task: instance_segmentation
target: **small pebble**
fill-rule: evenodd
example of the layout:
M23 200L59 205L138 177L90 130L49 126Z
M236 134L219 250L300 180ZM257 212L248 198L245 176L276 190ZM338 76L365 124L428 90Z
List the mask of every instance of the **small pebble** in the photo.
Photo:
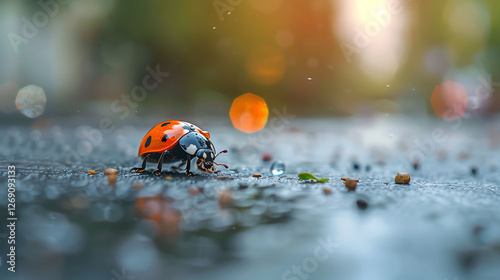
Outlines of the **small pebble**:
M98 173L92 170L88 170L89 174L93 175L97 175Z
M472 176L473 174L474 176L477 175L478 171L476 166L472 166L471 169Z
M371 170L371 166L370 165L366 165L365 169L367 173L368 172Z
M239 190L243 190L248 188L249 186L245 184L240 184L238 188Z
M135 189L139 190L144 188L144 185L140 182L135 182L134 187Z
M107 168L104 172L105 175L110 175L119 173L118 172L118 170L111 168Z
M263 177L262 176L261 174L253 174L252 177L259 178Z
M166 180L170 181L174 179L173 178L172 176L166 176L165 179Z
M332 193L331 189L327 188L323 188L322 190L325 195L330 195Z
M272 160L272 154L270 153L265 153L262 155L262 159L264 162L268 162Z
M420 163L420 162L416 160L417 161L414 161L412 165L414 169L415 170L419 169Z
M410 180L410 176L408 174L404 173L398 173L395 177L395 183L398 184L409 184Z
M364 210L368 208L368 204L365 200L359 199L356 201L356 205L357 205L359 209Z
M218 202L221 209L227 209L231 207L233 203L232 190L224 190L219 196L218 198Z
M353 163L353 169L355 170L359 170L360 168L360 164L358 163Z
M345 183L345 185L349 192L350 191L355 191L357 187L357 183L359 182L359 179L353 179L345 178L341 178Z

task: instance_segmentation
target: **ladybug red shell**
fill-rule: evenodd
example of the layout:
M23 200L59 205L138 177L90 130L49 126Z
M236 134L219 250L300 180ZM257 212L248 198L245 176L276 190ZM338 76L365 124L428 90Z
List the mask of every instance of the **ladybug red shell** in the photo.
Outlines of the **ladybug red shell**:
M209 133L190 123L176 120L171 120L160 123L152 128L144 137L140 145L138 154L143 160L141 168L132 168L131 171L142 172L146 169L146 162L157 162L157 169L154 173L157 175L161 175L162 163L170 163L178 161L182 162L180 166L186 164L186 174L193 175L190 171L190 163L193 158L198 157L197 164L199 169L209 172L215 172L213 164L220 165L214 162L217 156L215 153L215 147L211 142ZM224 150L219 153L228 152Z
M143 139L139 148L138 156L148 153L161 153L166 150L170 150L174 145L176 145L181 137L190 132L194 132L195 131L201 134L208 139L210 139L210 134L207 132L202 130L196 126L192 124L185 122L175 120L173 121L167 121L159 124L155 126L147 133Z

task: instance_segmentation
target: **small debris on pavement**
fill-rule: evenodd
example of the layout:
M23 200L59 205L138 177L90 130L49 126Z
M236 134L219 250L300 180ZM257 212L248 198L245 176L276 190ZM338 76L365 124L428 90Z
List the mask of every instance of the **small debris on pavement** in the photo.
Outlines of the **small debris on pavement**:
M415 160L412 164L412 165L414 169L414 170L418 170L420 166L420 162L417 160Z
M355 162L353 164L353 169L355 170L359 170L360 168L360 164Z
M341 180L343 180L348 191L355 191L357 187L357 183L359 182L359 179L353 179L345 178L341 178Z
M118 170L111 168L107 168L104 172L105 175L110 175L119 173L118 172Z
M404 173L398 173L395 177L395 183L398 184L409 184L410 180L410 176L408 174Z
M473 175L477 175L478 171L478 168L476 166L472 166L471 169L471 174Z
M265 153L262 155L262 159L264 162L268 162L272 160L272 158L273 158L271 153Z
M359 198L356 202L357 207L362 210L364 210L368 208L368 203L364 200L360 199Z

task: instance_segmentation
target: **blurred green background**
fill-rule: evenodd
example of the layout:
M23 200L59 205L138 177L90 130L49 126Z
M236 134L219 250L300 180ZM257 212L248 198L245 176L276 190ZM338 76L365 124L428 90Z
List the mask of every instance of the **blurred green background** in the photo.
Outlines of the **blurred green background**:
M270 109L286 106L288 111L300 116L368 115L377 113L432 114L430 98L435 87L445 81L455 81L466 89L469 100L468 108L478 114L494 114L500 107L495 88L498 78L499 36L500 20L495 11L500 11L500 1L448 0L395 1L387 0L238 0L202 1L32 0L1 0L0 8L0 115L2 119L26 118L14 104L20 88L34 84L44 90L47 100L42 117L82 115L121 117L127 109L138 117L155 114L204 116L208 115L227 116L232 100L249 91L264 98ZM165 77L139 100L129 99L135 86L142 86L149 73L148 68L159 68Z

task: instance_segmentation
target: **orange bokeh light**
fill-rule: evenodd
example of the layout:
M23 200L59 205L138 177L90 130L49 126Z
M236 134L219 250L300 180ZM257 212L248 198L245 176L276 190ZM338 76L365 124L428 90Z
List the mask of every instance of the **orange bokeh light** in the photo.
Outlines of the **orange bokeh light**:
M248 56L246 64L248 72L251 78L256 82L262 85L271 85L276 83L280 81L284 75L285 67L285 58L281 51L277 48L272 46L262 46L252 51Z
M435 114L439 117L449 121L458 119L462 117L465 112L468 103L468 99L465 87L464 87L458 83L451 81L447 81L442 83L435 87L431 99L431 103Z
M231 106L230 113L230 118L234 127L242 131L247 133L251 133L256 132L262 129L265 125L267 121L268 115L268 108L266 103L264 99L258 96L251 93L247 93L240 96L234 100Z

